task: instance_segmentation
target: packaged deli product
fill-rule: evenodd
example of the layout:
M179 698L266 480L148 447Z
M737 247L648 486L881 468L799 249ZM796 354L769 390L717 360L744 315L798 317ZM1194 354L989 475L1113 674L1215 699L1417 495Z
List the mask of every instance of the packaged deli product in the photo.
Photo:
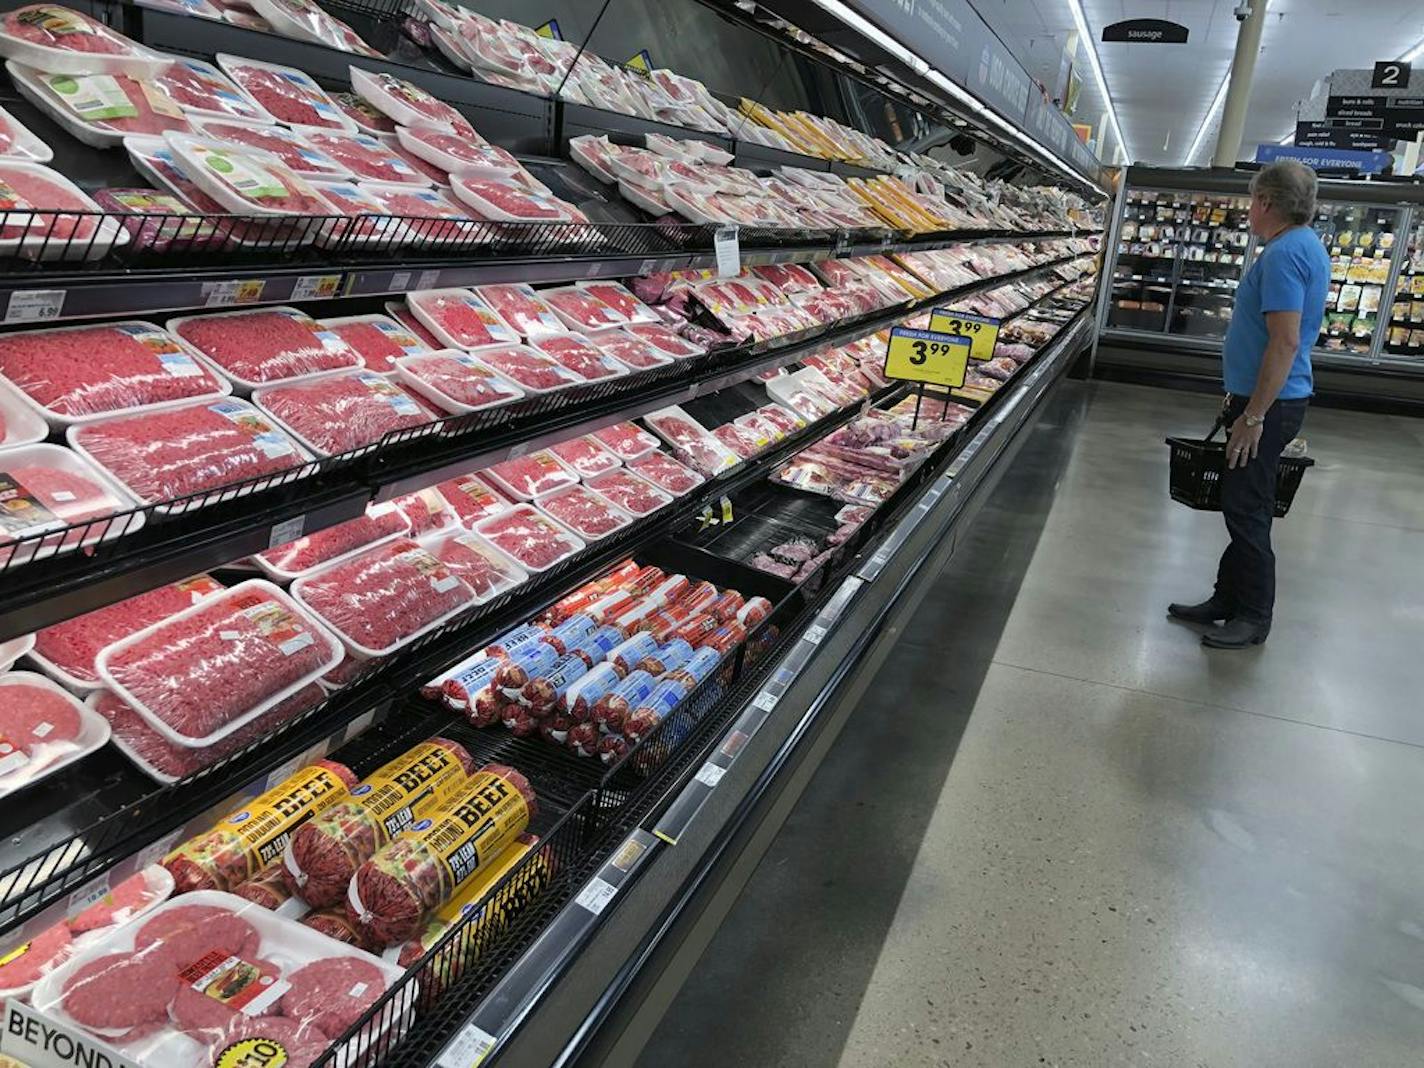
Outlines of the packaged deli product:
M592 435L586 435L550 446L550 451L582 478L594 477L618 466L622 463L619 457L608 449Z
M418 319L450 348L471 349L518 342L518 336L490 307L469 289L424 290L407 293L407 302Z
M284 878L291 892L313 907L325 907L341 901L358 866L401 831L442 810L455 797L462 793L475 766L468 752L456 742L437 737L421 743L376 770L351 789L350 798L322 811L296 830L287 843L282 862Z
M263 385L339 370L358 369L362 366L361 355L339 336L296 308L276 307L177 318L168 322L168 329L198 349L242 387L250 389Z
M374 942L388 946L416 937L429 914L457 894L482 866L492 861L524 832L537 811L534 791L523 775L507 766L488 765L470 777L466 789L450 803L443 814L406 831L359 866L348 890L347 911L359 928Z
M530 501L539 496L579 482L579 475L564 464L550 450L539 450L485 469L484 476L495 488L516 500Z
M334 333L361 356L367 368L382 373L396 372L398 358L432 352L432 346L407 327L386 315L368 314L319 320L320 327Z
M378 442L390 432L421 426L439 419L439 414L376 371L362 370L329 375L310 380L266 387L253 391L253 403L278 421L313 452L319 455L334 455Z
M511 403L524 396L524 391L493 370L473 354L454 349L445 349L399 358L396 362L396 371L401 381L443 411L453 414L463 414Z
M108 723L78 702L75 696L44 676L26 671L0 672L0 797L5 796L54 772L103 745L109 738Z
M474 531L503 551L529 572L545 571L560 561L583 549L586 544L560 524L526 504L520 504L506 512L482 521L475 526Z
M218 742L338 664L343 652L333 636L280 589L263 580L248 580L104 648L98 656L97 671L104 684L124 698L155 730L179 745L206 746Z
M162 862L171 871L179 894L197 890L232 890L280 857L292 833L312 816L349 797L349 789L360 780L349 768L333 761L320 760L299 770L215 823L214 828L179 845Z
M510 283L474 287L474 292L492 308L506 323L523 337L530 338L552 333L562 333L565 328L555 313L539 296L531 285Z
M410 532L410 521L391 501L368 506L364 515L301 537L263 552L252 559L271 577L280 580L293 579L324 565L344 559L356 553Z

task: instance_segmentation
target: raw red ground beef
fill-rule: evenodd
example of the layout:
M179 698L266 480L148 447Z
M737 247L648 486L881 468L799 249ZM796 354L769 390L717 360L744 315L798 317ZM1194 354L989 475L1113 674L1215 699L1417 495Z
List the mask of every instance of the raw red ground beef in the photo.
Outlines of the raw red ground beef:
M293 574L310 570L353 550L397 533L404 534L409 528L409 522L401 512L390 504L371 506L365 515L302 537L259 554L262 560L280 571Z
M303 136L285 128L273 126L257 126L241 123L209 120L203 123L203 130L209 135L220 140L256 148L270 153L295 173L305 177L330 178L342 178L346 175L342 167L335 165L321 151L314 151Z
M43 240L84 242L96 234L97 222L93 216L79 217L62 213L66 211L94 211L93 205L75 194L68 188L31 169L0 163L0 239L15 240L26 237L33 241Z
M26 41L47 47L90 54L115 55L133 55L138 52L131 42L97 21L68 8L50 4L33 4L13 10L4 16L4 28L7 33Z
M339 110L327 95L309 79L295 71L290 72L243 64L235 66L228 72L259 104L280 121L302 125L341 129L345 128L339 117Z
M392 152L377 138L368 134L353 134L318 131L312 131L307 136L307 140L346 167L358 178L404 184L427 185L426 179L411 166Z
M129 1028L163 1020L178 987L178 978L164 952L116 953L98 957L77 968L63 983L61 1004L65 1012L81 1025L104 1029Z
M407 298L414 312L426 320L433 330L443 331L456 346L469 349L518 341L516 334L482 301L471 292L464 290L438 290L409 294Z
M43 931L32 939L23 953L0 965L0 991L14 990L35 982L69 957L73 940L69 926L63 921Z
M249 382L267 383L323 371L360 367L360 357L350 346L305 314L289 309L265 309L247 312L190 318L176 326L176 332L236 377Z
M415 170L429 178L439 186L449 186L449 174L445 170L410 152L393 136L388 136L381 138L387 147Z
M406 218L407 224L421 242L439 241L448 243L458 240L475 240L482 233L482 225L472 220L468 212L454 203L439 191L413 188L372 187L370 191L379 200L390 215Z
M621 461L595 438L589 435L550 446L550 451L571 468L582 478L595 476L620 465Z
M340 650L303 615L262 586L253 583L207 601L188 616L161 624L146 636L130 639L105 651L106 670L150 716L186 738L199 741L233 723L293 684L329 668Z
M95 710L109 722L113 735L123 741L127 748L164 776L182 778L195 773L275 731L280 726L321 702L325 696L319 685L310 684L211 746L193 747L178 745L158 733L121 698L107 690L100 693L94 703Z
M624 328L630 333L648 342L665 354L677 358L686 358L702 354L706 351L661 323L634 323Z
M437 153L442 153L466 164L480 164L485 158L481 151L485 144L478 137L472 138L465 134L457 134L446 130L427 127L412 127L407 129L407 134L417 141L429 146Z
M7 511L0 515L0 546L38 531L46 523L60 522L75 524L111 514L121 506L119 501L97 482L58 467L4 463L4 470L0 472L0 497ZM91 538L104 536L110 533L102 523L91 530L83 528L67 532L61 537L66 546ZM22 497L36 502L42 511L34 508L18 510L17 503ZM40 544L46 546L61 540L60 535L41 540ZM9 553L0 548L0 563L9 559ZM114 533L122 532L122 520L114 523Z
M205 574L191 579L166 585L42 629L36 633L35 652L76 680L98 686L100 681L95 668L98 653L106 646L174 615L225 587Z
M137 152L138 156L157 173L164 184L195 210L205 215L220 215L226 213L224 207L196 185L182 168L178 166L169 148L161 142L146 142L155 146L152 151Z
M450 479L438 484L435 488L454 510L462 524L468 526L509 509L510 504L477 475L468 474Z
M670 502L670 498L659 489L627 470L615 470L588 480L587 485L622 508L636 516L646 515Z
M585 381L613 377L627 371L618 361L610 358L580 335L568 334L558 334L531 340L531 346L551 357L564 367L572 371Z
M461 199L473 205L476 211L490 217L503 217L507 221L536 222L556 222L572 220L572 213L562 201L534 193L515 181L483 177L473 173L456 173L451 176L452 185ZM494 216L491 208L498 210L500 216Z
M388 432L420 426L438 419L439 415L376 372L361 371L346 375L327 376L305 383L267 388L260 392L259 403L315 449L327 454L336 454L380 441Z
M360 354L368 368L383 373L395 370L395 359L427 351L432 347L406 327L386 317L374 315L347 322L325 321L322 326L335 333L352 348Z
M212 1065L220 1064L224 1050L248 1039L265 1040L280 1045L285 1055L281 1068L308 1068L315 1063L330 1044L330 1039L314 1026L279 1016L266 1016L254 1018L241 1014L232 1021L226 1032L211 1041L209 1051Z
M592 540L606 535L630 522L629 517L614 507L605 499L582 486L574 486L540 498L537 503L538 507L573 530L586 539Z
M712 432L715 437L742 459L749 459L756 455L765 446L759 445L753 432L734 423L727 423L715 428Z
M518 399L521 394L511 388L498 376L481 365L472 357L447 351L445 354L435 353L420 356L407 362L406 371L457 404L474 408L481 408ZM450 410L461 410L452 405Z
M393 301L385 303L385 310L392 320L408 330L429 348L433 350L443 349L444 345L413 314L406 303Z
M579 544L537 512L531 505L520 505L501 515L477 524L477 532L525 567L535 571L544 570L578 550Z
M440 492L432 487L394 499L394 503L410 523L412 537L420 537L427 533L455 525L457 518L449 503Z
M149 251L164 253L174 249L188 251L220 247L226 240L229 227L193 216L193 208L177 195L146 188L107 188L93 192L95 202L103 209L121 216L122 224L131 237L130 247L134 251Z
M501 284L475 287L475 292L492 307L501 318L522 336L527 337L540 334L562 332L562 324L551 308L539 298L535 290L527 284Z
M230 400L111 419L79 429L76 440L102 465L146 502L164 502L299 466L304 460L293 442L250 405Z
M473 590L428 552L408 539L397 539L302 580L300 596L303 603L351 642L382 654L439 618L474 602Z
M337 957L308 963L289 976L290 988L281 1001L282 1016L315 1027L329 1035L341 1035L385 992L386 976L373 963L354 957Z
M589 339L602 351L610 355L630 367L638 370L667 365L671 359L648 342L619 330L612 330L599 333Z
M352 92L338 92L331 95L338 108L362 130L369 133L393 133L396 129L396 123L358 95Z
M332 205L301 177L289 170L282 163L261 158L257 153L243 147L231 147L217 140L200 143L215 146L216 152L203 151L200 158L190 156L188 161L191 166L208 168L209 176L226 186L228 195L236 198L241 212L268 215L276 214L315 215L322 216L335 214ZM241 161L244 171L265 173L272 191L250 193L228 178L229 167L221 165L221 156Z
M521 386L532 390L545 391L579 383L582 379L577 375L548 357L526 346L513 345L479 350L477 358Z
M631 422L623 422L594 432L594 437L626 462L656 449L658 445L657 439Z
M21 332L0 336L0 373L42 406L64 416L79 417L220 392L223 384L165 331L146 323L129 322L106 326Z
M530 454L495 465L487 470L486 474L496 487L518 499L526 500L578 482L578 475L563 465L549 450L541 450Z
M367 72L367 76L379 84L379 90L395 98L400 104L417 112L425 119L437 124L450 127L460 133L478 138L469 122L458 110L415 85L385 72Z
M266 117L243 96L231 82L219 73L196 61L179 59L154 79L158 88L182 107L213 113L224 113L251 121L266 121Z
M702 476L661 451L656 450L628 463L628 468L665 491L676 496L685 494L704 481Z
M68 921L72 933L78 934L125 922L142 909L162 898L162 892L151 887L144 872L140 871L115 887L99 901Z
M613 309L627 321L655 322L657 318L656 314L635 297L626 287L615 281L591 282L584 286L587 292Z
M542 291L540 295L569 323L571 329L594 330L623 324L627 319L614 309L584 289L576 286Z
M134 953L140 953L151 946L156 947L168 961L182 967L211 950L247 957L255 956L261 940L256 928L228 909L210 905L179 905L164 908L141 926L134 937Z
M466 582L479 597L487 597L514 584L519 575L501 560L495 559L492 553L471 535L457 535L444 540L435 550L435 555Z
M99 130L118 134L160 136L168 131L192 132L191 124L180 114L175 115L155 110L142 82L121 74L110 75L125 95L136 114L132 116L118 116L102 118L92 118L80 113L69 112L81 124ZM39 78L45 86L46 96L63 111L67 108L66 97L54 91L47 79L53 76L39 74Z

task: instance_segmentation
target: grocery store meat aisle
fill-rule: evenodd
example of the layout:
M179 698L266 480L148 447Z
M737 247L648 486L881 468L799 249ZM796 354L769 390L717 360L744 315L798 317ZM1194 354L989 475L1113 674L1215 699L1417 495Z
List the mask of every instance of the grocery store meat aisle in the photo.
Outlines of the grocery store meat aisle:
M1219 516L1189 511L1167 501L1165 435L1209 423L1211 398L1116 384L1065 383L903 636L640 1059L640 1066L985 1065L1416 1065L1424 1030L1424 858L1414 802L1424 788L1424 717L1420 717L1418 656L1424 637L1418 578L1424 551L1424 421L1314 408L1305 431L1318 462L1276 538L1282 578L1275 633L1261 651L1209 654L1163 613L1167 601L1205 595L1222 538Z

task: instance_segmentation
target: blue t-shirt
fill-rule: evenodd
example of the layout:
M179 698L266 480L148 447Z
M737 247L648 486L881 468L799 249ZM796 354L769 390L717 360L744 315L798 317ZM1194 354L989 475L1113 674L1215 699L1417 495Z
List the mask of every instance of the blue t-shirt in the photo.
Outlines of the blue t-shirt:
M1283 399L1307 398L1314 392L1310 353L1318 338L1330 282L1330 260L1318 235L1308 227L1296 227L1286 230L1263 246L1237 288L1234 307L1223 350L1223 379L1228 393L1248 398L1254 390L1268 341L1267 312L1296 311L1301 314L1299 347L1279 397Z

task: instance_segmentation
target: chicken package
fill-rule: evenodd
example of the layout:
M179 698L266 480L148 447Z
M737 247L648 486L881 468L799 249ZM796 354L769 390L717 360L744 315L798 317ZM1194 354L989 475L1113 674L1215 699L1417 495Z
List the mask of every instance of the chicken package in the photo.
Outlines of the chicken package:
M628 468L660 489L674 496L683 496L705 481L703 476L660 450L654 450L628 462Z
M582 335L573 333L561 333L530 338L530 346L549 357L578 376L582 380L589 381L620 376L628 373L628 366L593 344L590 340Z
M462 414L511 403L525 395L523 390L492 370L475 355L454 349L445 349L397 359L397 374L403 382L444 412Z
M565 527L526 504L521 504L504 513L476 524L474 531L504 552L531 573L544 571L585 548L585 543Z
M298 579L293 586L293 597L336 632L356 655L369 658L388 655L475 603L475 592L437 558L410 539L397 539Z
M71 428L68 434L70 445L99 464L144 503L180 502L173 509L201 506L208 498L182 499L245 481L292 471L308 460L301 447L251 404L233 399L125 416Z
M549 450L582 478L586 478L596 476L621 465L622 460L591 435L580 437L551 446Z
M580 332L595 331L606 328L623 325L630 320L620 312L581 286L573 285L564 287L543 290L538 294L555 312L571 331Z
M552 358L526 345L507 345L480 349L475 355L478 360L518 384L523 389L533 394L544 393L582 383L585 379Z
M428 915L455 895L486 864L493 861L526 830L538 811L534 790L524 776L510 767L490 764L471 776L464 791L450 802L444 813L409 829L360 865L351 881L347 901L348 915L370 940L381 945L396 945L417 935Z
M470 527L482 520L506 511L513 505L494 490L479 474L470 473L451 478L438 484L434 489L448 502L463 526Z
M219 66L260 105L278 120L293 126L353 130L355 126L330 97L310 76L296 69L220 53L216 56Z
M481 602L487 601L524 582L528 577L527 573L502 552L473 533L459 533L443 537L428 546L435 556L453 573L469 585Z
M634 423L626 421L595 431L593 436L617 456L626 462L636 459L657 449L659 444L658 439L640 428Z
M585 540L591 542L627 525L632 521L632 516L605 497L581 485L575 485L542 495L535 500L536 507L558 520Z
M644 370L670 364L674 359L646 340L626 332L622 329L615 328L596 332L588 336L588 340L602 352L635 370Z
M175 318L167 323L168 330L189 343L226 373L239 387L250 390L265 385L337 370L359 369L364 365L360 354L335 333L301 311L290 307L275 307Z
M409 292L406 299L418 319L450 348L476 349L488 346L517 343L520 337L488 305L468 289L454 288Z
M360 355L367 368L382 373L396 372L396 361L403 356L419 355L432 351L432 347L405 326L386 315L367 314L319 320L320 327L333 333Z
M646 415L645 421L651 429L666 441L676 455L703 474L709 476L717 475L741 462L738 456L679 406L672 406Z
M336 666L344 655L334 636L287 594L264 580L248 580L103 648L96 661L97 673L105 685L125 699L160 734L179 745L206 746L219 741Z
M341 902L358 867L401 832L426 817L437 814L466 789L470 775L476 770L473 759L460 743L437 737L418 744L352 786L349 798L322 811L295 830L288 841L282 857L283 878L290 892L312 907L326 907Z
M547 450L540 450L484 469L484 475L494 487L516 500L529 501L540 495L577 483L579 475L560 461L557 456Z
M271 548L253 558L260 568L274 578L283 581L299 577L303 574L388 540L409 534L410 522L392 501L367 506L365 513L358 517Z
M133 498L107 477L101 467L72 451L56 445L36 444L7 449L0 474L0 566L20 564L38 556L138 530L144 523L142 512L109 522L93 522L133 506Z
M474 292L494 310L501 319L524 338L533 338L546 334L563 332L565 328L556 314L539 296L531 285L510 283L474 287Z

